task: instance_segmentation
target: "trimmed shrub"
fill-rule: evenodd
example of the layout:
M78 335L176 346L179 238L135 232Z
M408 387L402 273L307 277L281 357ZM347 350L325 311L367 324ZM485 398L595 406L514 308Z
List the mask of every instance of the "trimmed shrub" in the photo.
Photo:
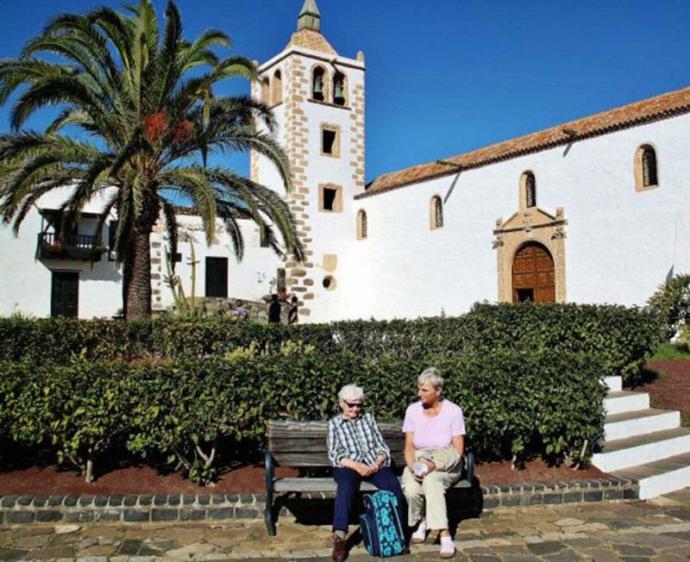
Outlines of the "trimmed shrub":
M569 304L535 305L527 304L476 305L469 313L459 317L411 320L335 322L330 324L291 326L257 324L220 317L197 319L156 319L150 322L133 323L105 320L90 321L61 319L28 320L18 319L0 319L0 360L38 360L65 363L78 358L93 360L130 359L138 357L173 358L193 357L200 358L231 353L239 349L250 349L267 354L277 353L285 342L300 342L323 354L347 352L371 359L386 355L407 359L433 361L460 353L484 353L499 349L530 352L542 350L580 352L598 356L602 367L602 375L623 375L626 379L636 374L661 341L661 332L658 316L651 312L619 306L602 306Z
M649 310L658 315L665 328L665 337L667 341L676 336L683 326L690 324L690 275L677 275L672 278L660 286L656 292L649 300L647 304Z
M88 473L106 456L111 462L116 452L126 449L141 459L162 458L174 466L184 467L195 482L206 483L213 479L220 461L218 451L226 444L239 444L246 450L258 451L263 446L266 420L277 418L300 419L327 419L337 411L337 392L344 383L355 382L365 387L368 408L381 420L401 419L408 404L416 399L416 377L430 362L386 355L373 359L347 351L329 355L296 346L283 346L282 351L269 356L246 351L227 358L188 358L175 360L124 362L79 361L69 366L0 362L0 429L19 445L41 445L51 447L60 460L72 463ZM537 456L585 462L602 433L604 388L600 383L601 364L582 354L541 350L534 352L496 350L477 354L459 353L435 361L447 379L447 397L461 405L466 413L468 440L480 460L496 458L526 459Z

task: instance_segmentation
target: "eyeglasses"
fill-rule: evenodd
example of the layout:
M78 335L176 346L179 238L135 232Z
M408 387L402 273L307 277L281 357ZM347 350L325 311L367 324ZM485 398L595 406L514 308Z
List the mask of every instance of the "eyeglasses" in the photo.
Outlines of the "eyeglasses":
M344 403L350 408L357 408L361 409L365 406L364 405L363 403L352 403L345 401Z

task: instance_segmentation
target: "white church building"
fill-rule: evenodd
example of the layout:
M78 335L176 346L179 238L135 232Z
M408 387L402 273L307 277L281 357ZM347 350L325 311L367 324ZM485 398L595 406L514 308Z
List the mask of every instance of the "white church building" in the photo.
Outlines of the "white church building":
M306 252L304 263L280 259L265 243L256 225L247 220L245 258L238 264L221 224L213 245L206 246L198 217L181 214L178 219L190 238L180 244L177 271L189 296L191 288L190 255L194 244L197 296L255 300L276 291L298 296L302 323L362 318L411 318L466 312L476 301L610 303L641 306L670 274L690 272L690 87L466 153L383 175L365 183L365 59L361 51L353 59L339 55L321 32L320 15L314 0L306 0L298 19L298 28L282 51L258 67L264 82L253 84L252 94L270 104L278 121L278 139L290 157L295 188L286 196ZM0 227L0 272L3 290L0 315L111 317L121 309L121 273L112 259L107 231L102 241L92 235L104 202L92 201L83 215L78 230L56 245L52 228L61 193L46 195L27 218L17 238L7 226ZM167 245L162 227L152 235L153 310L163 311L172 304L172 293L165 283ZM284 193L277 172L262 156L251 154L251 179Z

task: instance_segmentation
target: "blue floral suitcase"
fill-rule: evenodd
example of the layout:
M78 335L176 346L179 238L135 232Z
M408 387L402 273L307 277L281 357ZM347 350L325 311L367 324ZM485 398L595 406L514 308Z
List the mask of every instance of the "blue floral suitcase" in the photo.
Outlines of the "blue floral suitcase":
M405 547L405 541L402 527L398 512L398 502L396 496L388 491L379 491L373 494L365 494L363 498L365 513L360 516L361 534L365 547L371 556L386 557L402 554Z

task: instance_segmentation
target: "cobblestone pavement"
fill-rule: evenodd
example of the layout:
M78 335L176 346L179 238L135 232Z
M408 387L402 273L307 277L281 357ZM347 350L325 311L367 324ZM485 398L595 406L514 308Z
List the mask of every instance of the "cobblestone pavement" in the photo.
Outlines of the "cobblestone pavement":
M537 560L552 562L573 562L579 560L641 562L678 562L690 560L690 488L655 500L499 509L482 514L481 518L462 521L455 537L459 550L455 560L471 562L519 562ZM277 537L267 537L262 521L254 520L208 523L58 525L54 526L31 525L0 528L0 560L80 560L86 562L126 561L143 562L162 560L245 560L255 558L285 562L289 560L330 560L330 534L327 526L299 524L283 517L279 523ZM438 545L413 545L411 554L393 559L401 562L437 559ZM349 560L356 562L370 559L359 543L352 550Z

